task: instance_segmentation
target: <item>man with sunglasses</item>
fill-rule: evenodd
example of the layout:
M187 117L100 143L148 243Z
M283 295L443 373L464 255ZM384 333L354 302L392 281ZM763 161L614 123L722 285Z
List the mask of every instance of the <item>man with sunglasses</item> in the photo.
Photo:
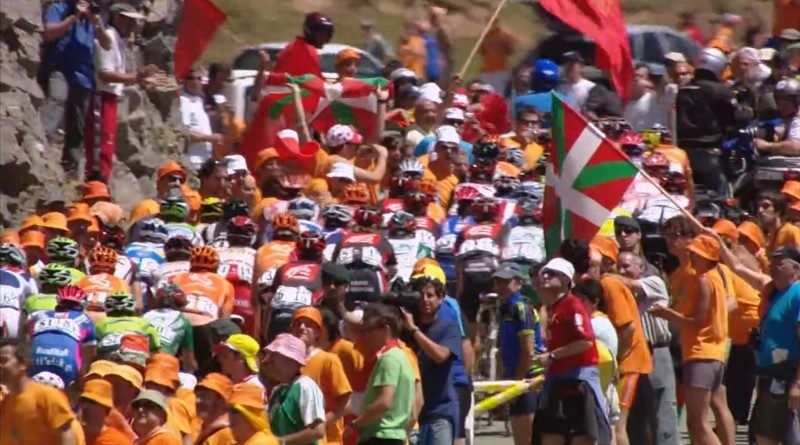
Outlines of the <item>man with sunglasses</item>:
M501 140L501 145L507 147L518 147L523 151L524 162L523 171L529 171L535 169L544 152L544 148L539 144L549 137L549 131L542 129L543 120L541 115L537 112L535 108L528 106L518 106L515 117L514 126L514 132L505 138Z
M423 178L436 182L439 193L439 202L444 208L448 208L452 192L459 181L454 174L453 163L456 154L459 150L459 145L461 138L455 127L444 125L436 129L435 136L436 140L433 151L431 154L420 157L420 161L426 168Z
M212 157L214 145L220 145L223 141L223 135L212 132L210 119L206 111L203 96L202 71L198 69L192 69L185 78L184 89L180 97L180 107L183 125L188 129L186 153L193 168L199 170L207 160Z
M614 230L616 241L619 247L619 252L632 252L641 259L644 266L643 277L654 276L659 274L658 270L654 265L647 261L643 251L641 240L642 236L639 224L635 219L629 216L621 215L614 218Z

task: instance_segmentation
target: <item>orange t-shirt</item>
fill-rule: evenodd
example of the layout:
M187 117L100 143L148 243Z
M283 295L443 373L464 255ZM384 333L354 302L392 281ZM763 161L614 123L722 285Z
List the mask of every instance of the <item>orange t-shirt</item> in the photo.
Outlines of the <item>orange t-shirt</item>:
M413 35L407 38L399 47L397 52L397 56L404 66L414 72L418 78L425 78L425 74L426 48L424 39L422 37Z
M728 343L728 326L727 291L718 270L714 269L706 273L710 286L710 296L709 311L703 324L700 328L686 324L680 325L680 342L684 362L695 360L713 360L724 362ZM686 280L680 291L682 295L676 302L676 310L685 315L693 314L700 299L699 276L695 273L684 272Z
M459 181L457 177L449 172L443 165L435 161L431 162L428 155L424 155L418 158L420 162L426 169L423 175L423 179L436 182L439 196L439 204L444 208L448 208L449 206L453 191Z
M800 7L795 0L775 0L774 7L774 16L773 35L778 36L783 29L800 27Z
M750 331L758 325L760 321L759 310L761 299L760 293L725 265L720 265L725 275L725 280L727 295L734 295L737 302L737 308L729 313L730 320L729 325L729 334L732 344L737 345L745 345L748 343Z
M513 36L499 27L493 27L486 35L479 49L482 57L481 73L486 73L500 71L508 71L508 60L512 53L515 40Z
M166 426L181 435L191 435L193 431L192 423L192 419L196 417L196 409L194 404L176 395L172 397L168 398L168 414Z
M253 279L259 283L264 273L272 269L276 269L288 262L296 247L296 243L293 241L273 240L260 247L256 253Z
M173 431L165 427L161 427L146 437L140 439L135 442L136 445L182 445L181 437Z
M69 424L80 444L85 442L82 429L78 423L65 394L57 389L30 381L25 388L18 394L8 394L0 404L0 444L6 445L53 444L60 443L60 435L57 430Z
M333 353L340 359L346 376L350 382L363 367L364 363L364 356L357 350L352 342L341 338L340 337L332 346L329 352Z
M259 431L249 439L242 445L278 445L279 443L274 435L267 433L263 431Z
M776 232L772 237L768 243L767 251L770 252L780 247L793 247L797 248L800 247L800 228L790 223L784 223Z
M352 389L340 359L335 354L318 349L316 349L307 360L301 372L316 382L323 395L326 413L333 411L337 398L352 393ZM336 421L326 425L324 443L331 444L341 444L343 439L344 422L341 418Z
M232 284L223 277L213 272L188 272L175 275L169 281L182 289L187 294L187 304L180 310L193 326L201 326L216 320L221 317L223 313L228 314L232 313L234 290Z
M134 443L133 439L123 432L113 427L104 427L98 436L92 441L87 444L90 445L130 445Z
M630 289L617 279L610 277L600 279L604 292L607 309L606 313L610 321L618 331L631 323L635 326L630 350L623 356L617 356L620 374L633 373L649 374L652 370L652 360L643 331L636 301Z
M101 273L86 276L74 284L84 290L87 294L85 311L88 317L95 323L106 316L104 305L107 296L112 293L117 292L130 292L129 285L123 280L111 274L105 273Z
M508 137L501 139L500 146L509 147L520 148L523 153L525 164L523 169L526 171L532 170L537 166L540 159L544 152L544 148L536 142L531 142L524 146L526 147L521 147L521 143L515 137Z

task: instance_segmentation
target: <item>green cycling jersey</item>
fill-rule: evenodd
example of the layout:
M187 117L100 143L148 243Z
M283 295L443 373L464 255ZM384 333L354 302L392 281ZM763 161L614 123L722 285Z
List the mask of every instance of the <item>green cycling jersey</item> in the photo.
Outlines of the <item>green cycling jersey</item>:
M138 334L148 337L150 350L151 352L158 351L160 347L160 339L157 330L145 318L138 316L108 316L98 321L95 325L95 331L98 341L98 355L105 355L118 349L123 335L130 334Z
M24 312L28 314L29 317L37 312L49 310L54 310L57 304L57 294L36 293L28 296L25 300L23 307Z
M160 338L160 350L171 355L176 355L180 352L189 352L194 350L192 326L186 317L177 310L163 308L149 311L142 316L153 325L159 334Z

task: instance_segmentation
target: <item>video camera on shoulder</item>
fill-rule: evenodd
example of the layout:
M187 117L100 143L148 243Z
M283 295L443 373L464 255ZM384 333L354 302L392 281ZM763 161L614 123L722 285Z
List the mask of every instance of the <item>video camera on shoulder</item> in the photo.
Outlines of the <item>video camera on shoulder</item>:
M417 311L419 301L421 297L420 293L414 290L412 285L399 278L393 282L391 291L379 295L377 299L379 302L399 308L403 308L412 313Z

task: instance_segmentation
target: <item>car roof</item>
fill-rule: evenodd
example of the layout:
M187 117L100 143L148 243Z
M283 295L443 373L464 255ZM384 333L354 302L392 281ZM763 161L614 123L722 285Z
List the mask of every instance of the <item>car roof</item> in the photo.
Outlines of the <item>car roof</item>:
M348 45L337 43L328 43L317 51L321 54L336 54L341 51L347 49L354 49L360 53L364 53L364 51L358 48ZM280 50L287 46L289 42L268 42L256 45L247 48L251 50L255 49L258 50Z

